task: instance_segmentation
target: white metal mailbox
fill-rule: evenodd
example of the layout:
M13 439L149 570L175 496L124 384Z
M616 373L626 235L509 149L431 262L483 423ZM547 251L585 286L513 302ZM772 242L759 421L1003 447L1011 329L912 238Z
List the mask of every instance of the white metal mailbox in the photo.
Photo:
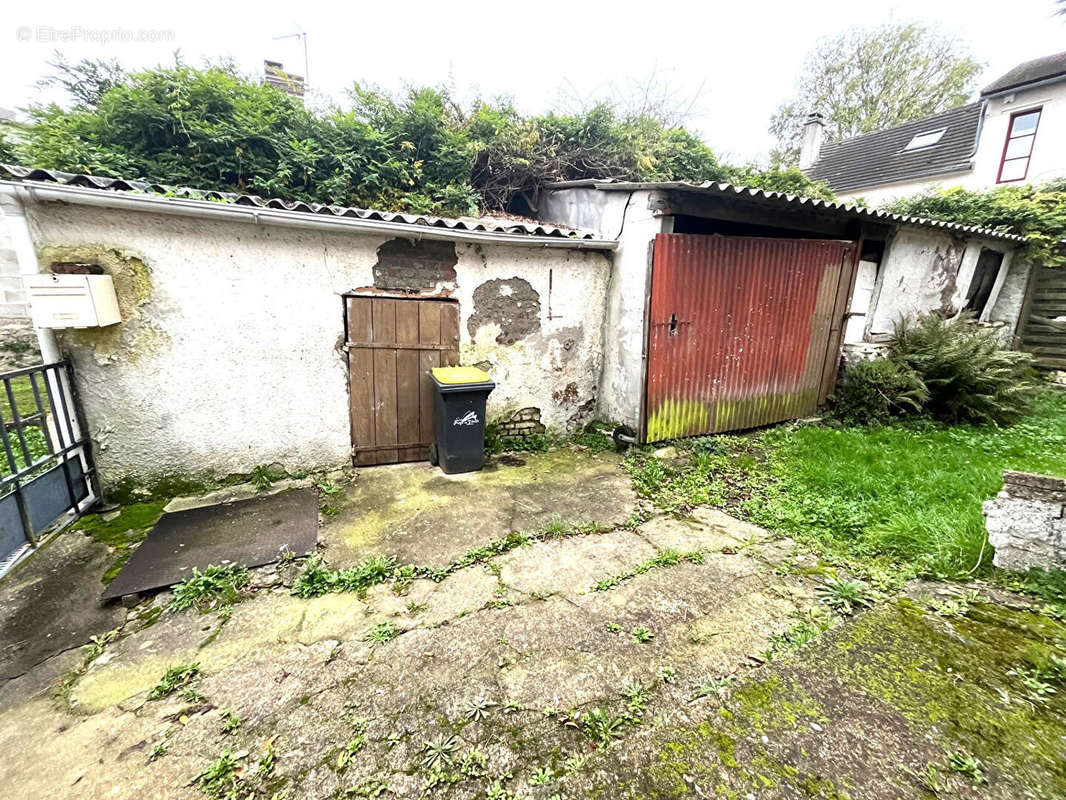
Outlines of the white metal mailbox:
M36 327L53 329L99 327L117 324L121 319L112 277L108 275L52 274L42 274L24 277L33 320Z

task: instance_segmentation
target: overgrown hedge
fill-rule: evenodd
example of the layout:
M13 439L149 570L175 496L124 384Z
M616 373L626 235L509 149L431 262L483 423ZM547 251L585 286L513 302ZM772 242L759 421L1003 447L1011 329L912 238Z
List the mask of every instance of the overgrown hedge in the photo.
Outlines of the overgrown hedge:
M831 199L830 190L794 169L763 171L750 167L734 168L719 164L710 148L691 132L643 115L623 115L606 102L583 113L522 116L509 101L478 101L464 108L446 88L416 87L396 96L368 86L354 85L345 107L312 110L283 92L246 77L227 64L198 69L181 64L125 75L115 65L104 71L96 61L64 68L62 81L74 102L71 108L53 104L28 109L33 122L22 145L0 142L0 158L36 167L149 180L155 182L417 213L470 214L483 210L529 209L539 186L551 180L590 178L637 180L730 181Z

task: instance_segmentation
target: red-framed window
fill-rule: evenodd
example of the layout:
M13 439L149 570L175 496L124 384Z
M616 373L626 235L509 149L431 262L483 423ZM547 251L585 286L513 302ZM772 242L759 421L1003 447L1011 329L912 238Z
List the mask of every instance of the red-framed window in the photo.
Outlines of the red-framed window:
M1004 147L997 179L997 184L1024 180L1027 176L1034 143L1042 111L1042 107L1012 114Z

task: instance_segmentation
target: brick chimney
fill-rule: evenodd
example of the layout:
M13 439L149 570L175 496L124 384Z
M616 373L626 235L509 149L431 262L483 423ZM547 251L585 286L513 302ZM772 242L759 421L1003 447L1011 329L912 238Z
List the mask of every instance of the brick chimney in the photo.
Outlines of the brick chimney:
M285 72L282 63L268 60L264 60L264 82L282 91L302 100L305 93L305 78L299 75Z
M824 136L824 118L820 113L811 112L804 123L799 162L799 169L807 169L814 165L818 159Z

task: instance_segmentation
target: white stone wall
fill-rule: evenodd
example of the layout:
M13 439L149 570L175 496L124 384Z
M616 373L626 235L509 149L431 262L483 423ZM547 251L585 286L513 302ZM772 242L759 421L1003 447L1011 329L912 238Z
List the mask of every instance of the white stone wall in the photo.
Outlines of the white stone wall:
M52 259L94 260L115 276L125 321L109 329L63 332L60 345L74 355L89 428L98 447L98 463L105 481L201 471L224 474L250 471L256 465L277 462L292 470L348 464L350 438L342 295L372 285L378 246L395 237L336 233L41 203L30 207L31 226L44 271ZM490 399L489 418L520 407L538 406L548 427L564 428L583 404L588 418L594 417L602 356L602 322L610 269L609 254L583 250L456 244L456 279L437 287L460 300L462 363L484 362L499 384ZM525 279L540 296L539 329L508 346L495 343L497 327L490 321L471 333L468 328L474 289L488 279Z
M997 496L983 504L989 543L995 549L994 564L1000 568L1014 570L1066 568L1066 479L1007 470L1004 474L1004 487Z

